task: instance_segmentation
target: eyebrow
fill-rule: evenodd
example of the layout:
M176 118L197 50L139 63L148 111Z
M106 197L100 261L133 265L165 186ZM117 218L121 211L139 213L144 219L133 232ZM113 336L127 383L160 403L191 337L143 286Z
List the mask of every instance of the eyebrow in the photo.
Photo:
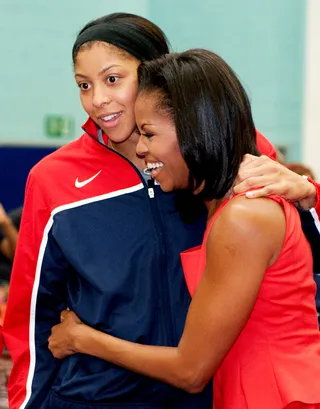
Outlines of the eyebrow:
M120 67L120 66L116 64L112 64L112 65L106 67L101 70L98 74L98 76L101 76L105 73L111 69L116 67ZM87 78L87 76L83 74L79 73L75 73L75 77Z
M146 126L154 126L152 124L148 123L144 123L141 125L141 129L142 129Z

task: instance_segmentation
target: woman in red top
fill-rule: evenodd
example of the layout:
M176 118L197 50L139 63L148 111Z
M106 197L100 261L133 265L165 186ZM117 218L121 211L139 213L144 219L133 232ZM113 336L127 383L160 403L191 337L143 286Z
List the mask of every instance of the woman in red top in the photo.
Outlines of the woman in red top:
M182 259L188 287L193 297L182 338L177 348L134 344L97 331L80 322L73 312L64 311L61 324L53 328L48 347L58 359L77 352L90 354L195 393L201 391L214 374L214 409L267 409L320 408L320 389L317 384L320 374L320 342L314 298L315 286L312 276L312 261L310 249L300 227L298 214L294 206L277 196L250 200L243 195L232 196L232 191L243 155L247 153L257 155L254 126L249 102L245 92L232 70L220 57L206 50L192 50L184 53L170 55L142 65L139 70L140 90L136 106L136 118L141 137L136 151L144 157L151 174L164 191L185 189L202 199L208 210L208 225L202 245L183 254ZM64 339L64 347L58 345L62 335Z

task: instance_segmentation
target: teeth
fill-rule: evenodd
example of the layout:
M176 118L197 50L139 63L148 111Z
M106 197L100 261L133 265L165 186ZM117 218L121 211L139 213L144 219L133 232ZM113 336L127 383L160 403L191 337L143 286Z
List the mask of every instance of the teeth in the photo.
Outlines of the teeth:
M153 169L160 168L164 166L163 163L159 162L155 163L156 162L148 162L147 164L147 168L149 169Z
M107 121L114 119L115 117L119 115L119 113L115 113L117 114L112 114L108 116L102 118L102 120Z

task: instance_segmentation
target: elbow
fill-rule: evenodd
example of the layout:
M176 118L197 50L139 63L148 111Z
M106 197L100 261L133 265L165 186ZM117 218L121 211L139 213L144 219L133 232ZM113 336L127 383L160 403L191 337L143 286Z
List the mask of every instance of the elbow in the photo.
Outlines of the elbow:
M194 394L201 393L204 389L208 383L209 379L208 378L203 376L203 372L199 371L194 368L186 371L185 370L180 379L180 383L179 387L185 391L191 394Z

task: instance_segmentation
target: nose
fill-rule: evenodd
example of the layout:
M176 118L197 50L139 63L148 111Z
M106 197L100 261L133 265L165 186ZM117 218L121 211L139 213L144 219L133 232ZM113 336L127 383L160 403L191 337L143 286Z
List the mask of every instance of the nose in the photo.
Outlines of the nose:
M148 148L145 142L145 138L146 139L143 135L140 135L136 148L136 152L138 156L145 157L148 152Z
M104 105L110 103L112 99L110 95L108 95L107 90L105 87L102 87L98 86L94 88L94 90L92 99L92 103L95 107L99 108Z

